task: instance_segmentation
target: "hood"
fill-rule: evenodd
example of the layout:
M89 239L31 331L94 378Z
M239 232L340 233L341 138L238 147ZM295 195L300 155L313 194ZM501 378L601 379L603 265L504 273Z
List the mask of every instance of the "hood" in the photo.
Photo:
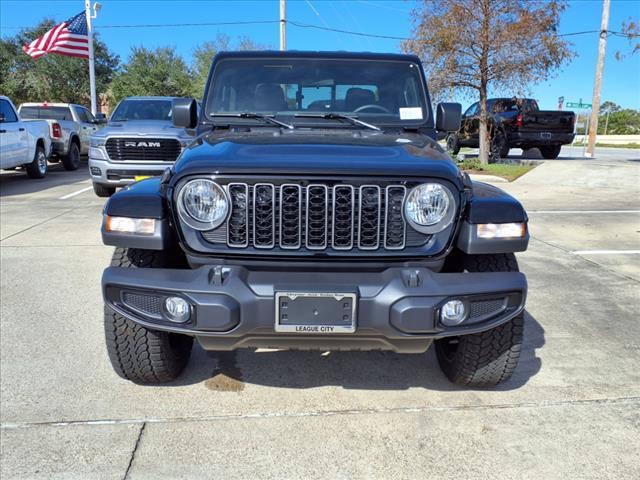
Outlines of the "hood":
M424 135L407 133L397 134L346 129L339 131L312 130L300 131L285 131L261 129L260 132L215 131L198 137L184 152L173 168L178 176L197 174L220 174L303 175L325 175L438 177L453 181L461 179L461 173L446 153L435 141Z
M183 128L173 126L173 123L169 121L147 120L132 120L121 122L110 122L102 129L93 135L97 137L118 136L144 136L149 137L155 135L173 137L177 137L188 136Z

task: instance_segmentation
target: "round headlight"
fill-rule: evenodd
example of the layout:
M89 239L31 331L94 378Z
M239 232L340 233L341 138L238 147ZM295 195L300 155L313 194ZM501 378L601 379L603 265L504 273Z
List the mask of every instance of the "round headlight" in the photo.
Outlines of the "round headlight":
M440 184L434 183L427 183L416 186L408 195L405 204L405 215L407 220L413 228L424 233L435 233L440 231L447 227L452 221L455 209L455 201L449 189Z
M183 221L194 228L200 230L207 230L215 228L221 224L226 217L228 210L228 203L226 195L223 189L216 183L207 179L198 179L187 182L180 191L178 201L178 211Z

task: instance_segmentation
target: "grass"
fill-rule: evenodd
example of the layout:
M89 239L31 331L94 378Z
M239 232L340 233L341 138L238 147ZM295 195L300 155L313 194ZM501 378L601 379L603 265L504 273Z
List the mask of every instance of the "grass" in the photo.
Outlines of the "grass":
M640 149L640 144L636 143L619 144L603 143L596 143L596 147L615 148ZM582 142L577 142L572 145L580 147L584 146L586 145Z
M485 165L481 164L478 158L469 158L458 164L460 169L469 173L483 175L494 175L505 179L510 182L515 180L526 173L535 168L535 164L526 165L502 163L491 164Z

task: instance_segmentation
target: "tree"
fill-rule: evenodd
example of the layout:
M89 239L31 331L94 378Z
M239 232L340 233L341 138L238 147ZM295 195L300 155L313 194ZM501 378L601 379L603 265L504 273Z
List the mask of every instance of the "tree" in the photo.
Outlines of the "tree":
M627 54L633 55L640 52L640 22L636 19L630 18L622 23L621 32L614 32L614 35L625 37L629 40L630 51L625 54L625 53L618 51L615 55L617 60L623 60Z
M261 50L267 47L255 42L249 37L240 37L234 44L229 36L219 33L214 40L203 43L194 50L192 70L193 72L193 80L192 97L200 99L203 95L212 61L216 53L223 51L234 50Z
M640 133L640 111L631 109L623 109L618 105L613 102L605 101L602 105L600 111L601 114L598 123L598 134L601 135L606 133L610 135L615 135L636 134Z
M488 119L486 103L488 89L506 89L509 96L524 91L529 84L547 79L550 74L573 56L570 46L557 33L560 13L567 7L562 0L552 0L541 2L522 0L422 0L412 13L414 25L412 39L403 43L403 49L418 54L424 61L426 71L430 78L430 86L436 97L448 89L468 95L479 95L480 105L480 161L487 164L489 153L489 141L493 133L488 128Z
M150 50L143 47L133 47L130 55L127 61L112 81L110 91L110 102L112 106L118 103L123 97L139 95L175 96L190 96L192 86L191 73L184 59L177 53L173 47L161 47L154 50Z
M90 94L88 64L86 59L63 56L56 54L48 54L36 60L31 58L22 51L22 47L50 30L57 23L52 19L43 19L36 28L23 30L13 37L0 39L0 91L11 98L17 104L29 101L42 101L76 103L87 105L90 103ZM119 57L109 52L108 47L95 35L94 40L96 76L96 88L98 93L105 92L114 75L119 62Z

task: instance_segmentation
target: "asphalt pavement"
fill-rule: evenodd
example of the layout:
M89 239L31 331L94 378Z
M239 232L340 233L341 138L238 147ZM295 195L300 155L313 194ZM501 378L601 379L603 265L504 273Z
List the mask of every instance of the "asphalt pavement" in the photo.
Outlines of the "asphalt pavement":
M558 160L547 161L513 183L499 184L522 201L530 214L531 248L517 257L529 281L524 350L514 378L495 389L475 390L452 386L439 370L433 350L417 356L378 352L303 352L246 350L223 354L208 354L197 347L184 374L174 384L141 387L118 378L109 365L103 339L100 276L113 251L101 243L99 231L103 201L93 195L86 168L68 173L56 164L44 180L28 180L22 171L0 173L0 478L154 479L163 478L388 478L640 479L640 177L640 150L600 149L595 159L580 158L582 149L564 148Z

